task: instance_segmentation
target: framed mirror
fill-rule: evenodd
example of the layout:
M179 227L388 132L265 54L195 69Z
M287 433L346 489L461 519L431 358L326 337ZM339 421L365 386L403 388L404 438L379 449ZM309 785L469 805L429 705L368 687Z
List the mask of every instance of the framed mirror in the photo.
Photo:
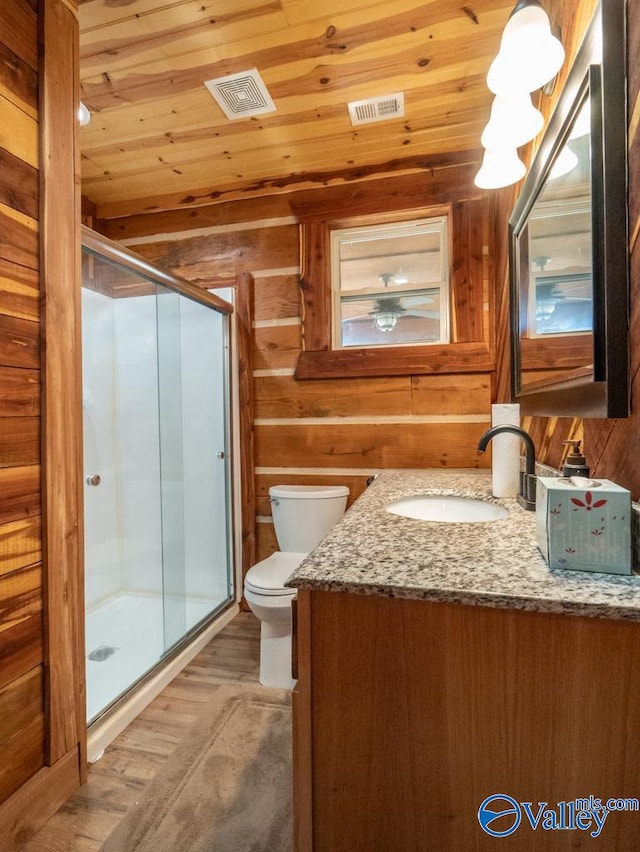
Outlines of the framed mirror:
M600 0L510 219L510 258L512 346L512 400L519 402L524 413L592 417L626 417L629 413L628 263L627 234L625 0Z

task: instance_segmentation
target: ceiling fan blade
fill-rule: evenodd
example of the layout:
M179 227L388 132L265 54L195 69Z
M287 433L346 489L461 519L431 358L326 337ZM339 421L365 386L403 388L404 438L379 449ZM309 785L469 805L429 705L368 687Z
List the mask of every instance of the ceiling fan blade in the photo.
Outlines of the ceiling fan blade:
M439 311L430 311L424 310L414 309L412 310L408 310L405 315L407 316L424 317L431 318L440 320L441 316Z
M371 322L374 318L372 313L367 314L362 314L349 317L342 319L342 324L346 323L367 321Z
M434 299L428 296L419 295L402 297L404 296L400 295L399 297L403 306L408 307L421 304L432 304L436 301Z

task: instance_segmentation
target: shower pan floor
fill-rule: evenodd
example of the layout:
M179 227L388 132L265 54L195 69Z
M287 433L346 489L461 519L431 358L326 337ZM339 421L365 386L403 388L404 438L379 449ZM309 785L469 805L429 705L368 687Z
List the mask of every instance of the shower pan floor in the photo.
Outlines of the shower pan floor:
M159 662L165 651L163 599L161 595L132 593L127 592L104 601L86 612L86 671L87 719L92 720ZM186 600L186 618L185 633L223 603L225 599L190 598Z

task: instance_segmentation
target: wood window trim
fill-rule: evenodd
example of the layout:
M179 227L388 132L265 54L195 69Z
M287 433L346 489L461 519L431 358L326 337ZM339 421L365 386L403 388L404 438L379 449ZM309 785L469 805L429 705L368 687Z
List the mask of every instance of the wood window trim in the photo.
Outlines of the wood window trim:
M494 355L486 339L484 310L483 253L483 199L472 199L443 206L343 217L338 216L317 218L307 216L300 224L301 268L301 300L302 350L293 376L299 380L333 378L369 377L491 371L495 365ZM449 215L450 267L450 299L452 342L445 344L368 348L332 349L331 326L330 233L334 229L387 223L443 215Z
M454 343L429 346L428 352L416 351L417 347L390 347L383 349L363 349L302 351L293 376L296 380L342 378L377 377L475 372L490 372L494 366L494 357L485 343Z

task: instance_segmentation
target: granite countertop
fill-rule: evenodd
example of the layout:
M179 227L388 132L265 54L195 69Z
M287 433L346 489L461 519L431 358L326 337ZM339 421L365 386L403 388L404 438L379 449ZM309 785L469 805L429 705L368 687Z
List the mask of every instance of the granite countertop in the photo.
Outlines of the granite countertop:
M457 471L424 470L382 473L325 538L302 562L285 585L299 588L498 607L640 621L640 575L624 576L550 569L537 548L535 534L535 513L521 508L515 500L492 497L490 472L469 470ZM439 523L414 520L388 513L384 508L390 501L417 494L443 494L486 499L510 510L507 518L487 523Z

